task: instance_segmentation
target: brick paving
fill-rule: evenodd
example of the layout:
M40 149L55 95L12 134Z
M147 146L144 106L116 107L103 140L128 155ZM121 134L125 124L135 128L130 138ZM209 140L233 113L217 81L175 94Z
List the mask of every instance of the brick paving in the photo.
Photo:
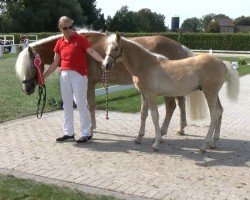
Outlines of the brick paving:
M225 96L224 86L220 93L222 104L224 108L221 131L221 137L216 149L210 150L204 154L199 154L198 150L204 141L204 137L208 128L209 120L193 121L188 117L188 125L185 136L175 135L179 121L179 110L175 112L167 135L163 137L159 152L152 152L150 148L153 142L154 130L150 116L147 121L146 132L141 145L134 144L134 140L138 133L140 121L140 113L129 114L110 112L110 120L105 120L105 113L97 110L97 128L94 134L94 142L84 145L76 145L72 142L59 144L54 139L62 134L63 110L44 114L42 119L38 119L34 116L27 117L0 124L1 141L0 146L0 173L13 175L24 178L31 178L43 182L66 186L91 193L112 195L120 199L197 199L240 199L245 200L250 198L250 110L249 106L250 92L250 75L241 78L240 98L237 104L231 103ZM75 111L75 127L76 137L79 138L79 117ZM161 122L163 121L164 107L160 105L159 109Z

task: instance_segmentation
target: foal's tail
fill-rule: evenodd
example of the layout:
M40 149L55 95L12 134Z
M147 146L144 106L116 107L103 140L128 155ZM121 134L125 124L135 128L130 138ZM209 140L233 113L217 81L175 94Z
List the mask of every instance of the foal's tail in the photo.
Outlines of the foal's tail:
M237 102L239 94L239 84L240 86L239 80L239 76L237 71L230 62L226 61L223 61L223 62L227 69L228 73L226 80L227 84L227 95L231 101Z

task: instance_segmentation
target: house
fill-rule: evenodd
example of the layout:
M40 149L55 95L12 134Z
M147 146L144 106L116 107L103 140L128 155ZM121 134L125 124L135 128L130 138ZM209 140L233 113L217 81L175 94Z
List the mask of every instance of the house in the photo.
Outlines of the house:
M235 26L231 19L230 18L222 17L219 17L215 18L211 21L217 23L219 26L221 34L222 33L234 33L235 31Z

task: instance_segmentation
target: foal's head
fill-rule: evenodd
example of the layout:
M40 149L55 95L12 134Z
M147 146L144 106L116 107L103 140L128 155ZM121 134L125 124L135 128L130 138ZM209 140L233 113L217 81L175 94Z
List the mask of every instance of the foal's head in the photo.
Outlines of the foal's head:
M107 38L107 43L105 47L105 51L106 55L104 60L102 64L104 70L110 70L114 65L119 57L121 57L122 53L121 40L121 35L118 33L112 35Z
M36 67L34 66L34 62L35 54L30 46L21 51L17 59L15 67L16 69L16 73L22 81L23 85L23 91L26 95L30 95L34 92L36 85Z

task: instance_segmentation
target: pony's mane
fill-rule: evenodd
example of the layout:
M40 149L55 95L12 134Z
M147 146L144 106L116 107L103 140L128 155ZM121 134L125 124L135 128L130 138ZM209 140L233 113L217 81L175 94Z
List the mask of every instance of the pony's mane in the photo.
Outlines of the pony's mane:
M38 40L39 41L34 42L29 44L30 47L34 47L47 43L52 41L57 40L62 37L62 34L58 34L56 35L50 36L46 38ZM76 32L80 34L89 33L97 33L105 35L105 33L102 33L98 31L95 31L87 29L81 29L77 31Z
M159 58L168 59L167 57L161 54L155 53L152 52L147 49L140 44L134 41L130 40L126 39L128 38L122 37L121 38L121 39L127 41L125 42L131 43L142 49L144 51L153 56L155 56ZM109 36L108 35L107 42L108 43L116 43L116 36L117 35L113 34Z
M31 75L31 69L30 64L31 66L31 61L29 55L28 48L23 49L21 52L20 52L15 65L16 73L21 80L24 80Z

